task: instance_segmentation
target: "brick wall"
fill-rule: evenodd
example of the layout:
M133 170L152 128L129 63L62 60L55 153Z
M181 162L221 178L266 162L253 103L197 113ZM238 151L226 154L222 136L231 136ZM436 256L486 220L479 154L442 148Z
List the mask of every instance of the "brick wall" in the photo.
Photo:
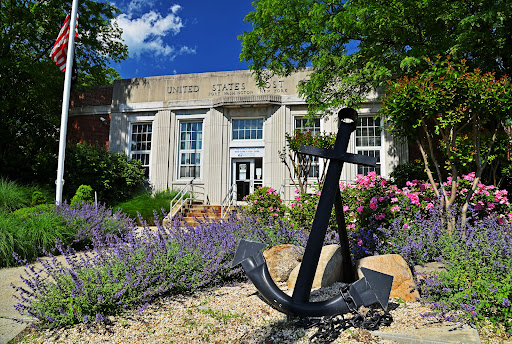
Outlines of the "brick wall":
M99 86L91 88L84 90L74 91L71 96L70 108L93 106L110 105L112 101L113 85L108 86Z
M90 144L104 146L108 151L109 145L110 113L104 111L99 113L94 111L94 107L100 107L110 106L112 101L112 96L113 86L100 86L84 90L74 91L71 96L70 105L71 112L68 119L67 138L67 143L76 143L85 142Z
M96 115L78 115L70 116L68 120L67 139L67 143L76 143L85 142L90 144L104 146L108 151L109 145L110 114ZM103 117L104 121L101 120Z

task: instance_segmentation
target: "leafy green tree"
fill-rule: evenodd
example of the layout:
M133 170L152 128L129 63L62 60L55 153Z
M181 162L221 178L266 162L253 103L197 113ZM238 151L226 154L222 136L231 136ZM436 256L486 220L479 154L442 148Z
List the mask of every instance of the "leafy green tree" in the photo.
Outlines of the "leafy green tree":
M2 167L2 174L18 179L26 179L33 180L33 169L47 165L46 160L57 154L58 131L60 120L64 75L49 57L50 52L66 15L71 9L71 1L58 0L46 1L24 0L0 0L0 90L0 163ZM118 10L107 2L84 0L79 5L78 35L75 52L78 70L78 81L84 86L109 83L119 75L107 65L112 61L119 61L127 57L127 47L121 42L121 30L111 22Z
M499 76L506 74L512 75L512 1L504 0L325 0L254 0L255 10L244 19L252 24L253 29L240 35L242 42L241 59L249 62L258 82L262 83L274 74L285 76L309 66L314 67L309 79L300 83L298 92L308 100L311 115L345 106L356 107L368 92L392 79L417 70L425 57L437 55L450 55L455 59L467 59L472 68L477 67L485 71L494 71Z
M496 157L495 144L500 130L509 125L512 118L512 85L506 77L497 79L494 73L483 73L479 68L470 72L465 60L454 62L448 58L444 59L438 57L434 60L427 59L428 67L423 73L418 72L414 77L405 77L389 84L382 102L384 106L380 112L387 122L392 133L416 142L422 155L428 177L436 195L442 199L446 209L456 202L457 193L457 178L462 167L471 164L475 173L471 190L467 194L463 207L463 220L472 196L481 181L483 171ZM444 175L443 166L448 171L450 190L443 190ZM444 161L439 161L438 148L442 149ZM433 162L433 167L429 163L429 157Z

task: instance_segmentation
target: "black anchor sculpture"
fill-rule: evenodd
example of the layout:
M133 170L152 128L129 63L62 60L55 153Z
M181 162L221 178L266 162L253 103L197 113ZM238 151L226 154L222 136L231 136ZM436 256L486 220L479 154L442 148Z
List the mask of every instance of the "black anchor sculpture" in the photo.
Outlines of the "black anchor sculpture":
M351 284L346 292L329 300L320 302L309 302L311 290L327 229L332 208L334 203L339 235L342 247L344 282L353 282L354 275L351 263L350 253L341 197L339 190L339 181L344 162L354 163L369 166L376 166L376 158L346 153L351 133L356 129L357 113L354 109L348 108L338 111L339 127L333 150L309 146L300 146L300 153L331 159L329 165L299 272L292 297L288 296L276 286L271 277L264 257L261 251L267 245L260 243L242 240L237 248L231 267L241 263L244 270L264 299L281 312L292 315L311 317L328 316L352 312L362 306L368 306L378 302L384 310L387 310L393 277L370 269L361 268L364 277Z

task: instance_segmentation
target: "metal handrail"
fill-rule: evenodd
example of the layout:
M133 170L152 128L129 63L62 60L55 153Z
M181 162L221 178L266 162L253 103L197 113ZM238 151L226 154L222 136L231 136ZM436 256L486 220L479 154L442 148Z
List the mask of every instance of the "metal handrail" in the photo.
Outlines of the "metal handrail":
M228 192L224 198L221 205L221 218L223 219L227 214L231 208L231 206L236 204L236 184L232 184Z
M200 195L204 196L205 192L204 193L204 186L199 185L195 185L191 183L185 185L171 201L170 204L170 217L171 219L180 212L184 205L189 204L194 199L202 199L196 196ZM194 190L194 188L203 189L203 191Z

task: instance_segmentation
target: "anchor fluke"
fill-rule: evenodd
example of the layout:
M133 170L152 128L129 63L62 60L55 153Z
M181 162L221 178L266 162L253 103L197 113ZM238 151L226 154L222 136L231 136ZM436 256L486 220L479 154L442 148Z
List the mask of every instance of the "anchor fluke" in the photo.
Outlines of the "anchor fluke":
M249 241L242 239L239 244L236 250L234 258L232 262L231 267L233 267L237 265L248 258L252 257L260 253L262 249L268 245L258 242Z
M378 302L384 310L387 310L389 300L389 296L392 288L393 276L389 275L373 270L362 267L360 269L364 276L364 280L366 281L367 286L367 290L372 292L362 292L363 295L361 295L365 306L367 306L373 303Z

